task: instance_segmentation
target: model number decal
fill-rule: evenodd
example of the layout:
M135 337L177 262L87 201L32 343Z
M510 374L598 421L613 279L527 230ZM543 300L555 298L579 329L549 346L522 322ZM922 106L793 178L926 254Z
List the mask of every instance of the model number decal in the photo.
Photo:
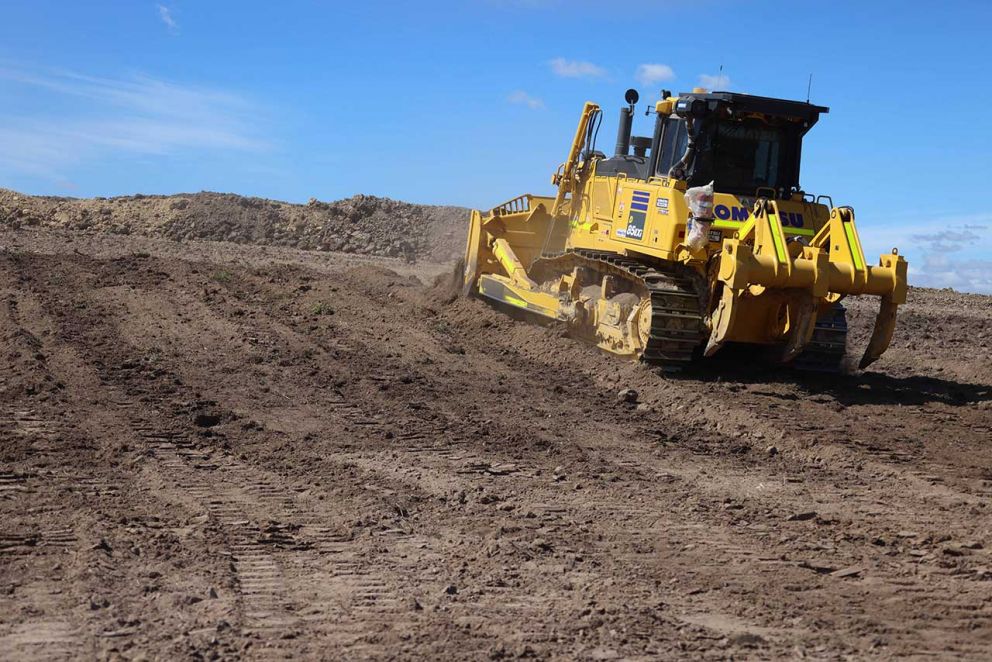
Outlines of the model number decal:
M631 211L629 215L627 225L625 231L625 237L629 239L640 240L644 237L644 226L646 217L646 213L641 211Z

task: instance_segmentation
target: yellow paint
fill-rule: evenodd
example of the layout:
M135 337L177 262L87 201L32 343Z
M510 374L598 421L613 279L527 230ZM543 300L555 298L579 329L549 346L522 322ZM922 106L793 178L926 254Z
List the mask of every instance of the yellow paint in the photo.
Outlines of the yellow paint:
M769 229L774 244L776 255L779 261L784 263L787 258L784 243L784 237L782 237L782 230L781 226L778 222L777 216L773 213L768 213L768 219Z
M745 223L718 219L713 222L712 226L714 229L731 230L740 230ZM810 236L811 238L815 234L814 230L805 228L783 227L783 232L787 235Z
M856 270L863 270L864 266L862 258L858 239L855 234L853 223L844 223L844 232L848 242L849 250L855 266Z

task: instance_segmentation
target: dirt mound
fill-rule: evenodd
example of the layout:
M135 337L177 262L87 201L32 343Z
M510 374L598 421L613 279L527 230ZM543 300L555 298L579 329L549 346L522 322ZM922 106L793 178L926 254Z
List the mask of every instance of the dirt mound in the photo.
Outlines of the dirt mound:
M79 232L155 236L181 241L206 240L291 247L309 250L331 251L442 262L456 258L463 250L468 210L459 207L418 205L373 196L359 195L333 202L322 202L312 199L306 206L258 198L207 192L166 196L134 196L86 199L28 196L0 188L0 224L14 229L33 226Z

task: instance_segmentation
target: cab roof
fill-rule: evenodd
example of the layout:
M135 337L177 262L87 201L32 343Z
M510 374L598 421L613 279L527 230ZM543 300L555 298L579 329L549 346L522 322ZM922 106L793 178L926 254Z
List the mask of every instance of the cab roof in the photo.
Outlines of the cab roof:
M728 109L734 113L758 113L772 116L792 118L804 121L810 126L817 122L820 114L827 114L830 108L803 102L765 97L732 92L719 91L706 93L685 92L678 95L679 101L688 100L699 100L704 102L710 112L715 111L722 107Z

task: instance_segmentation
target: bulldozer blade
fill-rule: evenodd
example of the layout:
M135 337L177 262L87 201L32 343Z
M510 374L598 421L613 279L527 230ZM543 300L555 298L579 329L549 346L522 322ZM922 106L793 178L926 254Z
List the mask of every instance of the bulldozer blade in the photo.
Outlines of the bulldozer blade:
M869 343L859 364L859 369L864 369L878 359L886 350L890 343L895 327L898 305L894 303L890 296L884 296L881 300L879 312L875 322L874 329Z
M471 213L469 230L467 240L467 250L462 266L462 295L467 296L473 291L478 276L479 254L485 244L485 238L483 234L481 213L474 209Z

